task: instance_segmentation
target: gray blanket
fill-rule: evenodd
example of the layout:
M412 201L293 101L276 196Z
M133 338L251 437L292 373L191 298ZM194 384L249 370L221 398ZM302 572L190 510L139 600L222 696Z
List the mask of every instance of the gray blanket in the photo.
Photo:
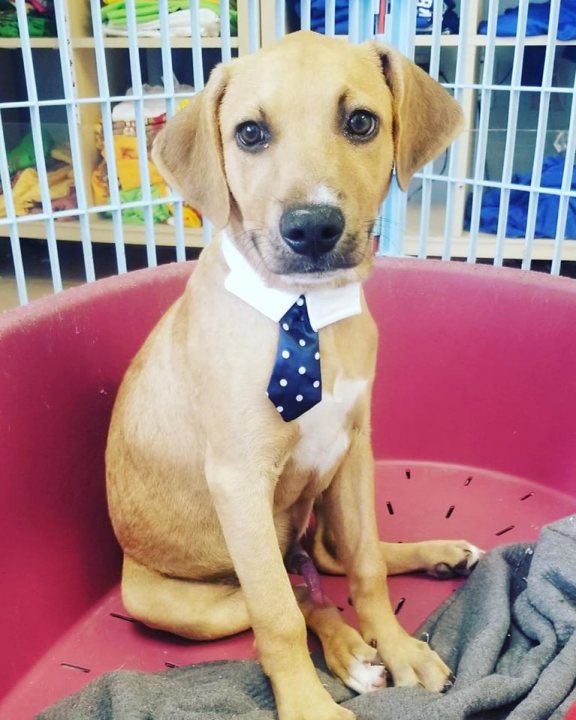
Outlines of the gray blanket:
M336 700L355 712L363 720L459 720L463 718L525 720L561 720L576 697L576 514L545 527L537 544L520 544L502 547L486 555L465 585L428 619L419 630L456 673L454 688L442 696L420 689L391 688L358 697L330 676L318 658L317 666L323 682ZM244 720L268 720L276 717L270 686L255 661L219 662L174 669L156 674L118 671L102 676L81 692L59 702L38 716L40 720L217 720L232 718Z

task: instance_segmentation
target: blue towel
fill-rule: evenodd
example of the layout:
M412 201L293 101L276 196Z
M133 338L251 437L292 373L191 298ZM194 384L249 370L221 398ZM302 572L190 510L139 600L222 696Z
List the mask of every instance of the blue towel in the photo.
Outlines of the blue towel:
M530 3L528 7L528 14L526 32L526 36L544 35L548 33L548 29L551 3L546 3ZM560 7L559 21L557 35L558 40L570 40L576 38L576 0L562 0ZM496 35L501 36L516 37L519 12L517 8L510 8L498 17ZM487 21L482 21L478 28L478 34L487 34Z
M511 190L510 195L506 232L506 237L521 238L526 236L528 208L530 194L528 190ZM541 192L538 199L536 222L534 236L538 238L555 238L556 228L559 209L559 196ZM482 233L497 233L501 193L501 189L490 189L485 191L482 198L479 229ZM563 154L546 158L543 164L541 183L542 188L561 188L565 159ZM576 239L576 198L570 198L566 226L564 237L568 239ZM512 183L529 186L532 178L530 173L512 175ZM470 230L472 199L470 195L466 210L464 225L466 230ZM576 168L572 168L571 190L576 189Z

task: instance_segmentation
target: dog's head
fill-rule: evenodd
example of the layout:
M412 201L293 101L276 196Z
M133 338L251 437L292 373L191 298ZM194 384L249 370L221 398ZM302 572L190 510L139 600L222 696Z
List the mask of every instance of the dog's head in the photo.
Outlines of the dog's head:
M395 51L372 41L359 46L306 31L289 35L271 47L214 69L205 88L166 125L154 144L154 159L169 182L194 206L221 228L227 227L234 242L260 274L273 284L305 287L313 283L363 279L372 262L371 232L381 202L387 193L394 166L400 187L406 189L414 173L448 146L462 127L462 111L450 94L414 64Z

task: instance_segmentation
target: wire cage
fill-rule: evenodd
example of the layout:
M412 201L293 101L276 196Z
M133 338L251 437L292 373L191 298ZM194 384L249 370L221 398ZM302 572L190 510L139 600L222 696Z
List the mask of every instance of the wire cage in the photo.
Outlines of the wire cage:
M138 0L127 0L122 12L98 1L50 0L45 14L27 15L24 0L17 0L8 30L0 23L0 50L5 71L0 76L0 235L4 246L3 284L10 287L9 304L25 303L37 294L25 255L30 239L49 267L50 291L135 267L134 253L140 247L139 266L189 258L211 239L211 229L165 185L148 157L152 131L203 85L212 66L271 43L284 33L301 27L346 36L354 43L374 37L394 45L448 87L464 108L468 128L443 157L423 169L405 195L394 186L375 228L380 254L451 258L542 268L554 274L571 272L574 250L576 201L572 182L576 136L574 125L575 41L569 1L551 0L547 22L538 22L527 0L479 0L427 3L368 0L192 0L189 8L172 14L167 0L161 0L152 16L140 13ZM103 266L99 258L113 244L109 262ZM76 258L76 273L69 272L68 255Z
M486 549L503 542L535 539L544 523L576 511L575 441L576 285L569 279L498 267L513 262L527 270L542 262L552 276L563 273L576 256L572 242L573 172L575 150L574 55L560 0L551 0L548 26L533 28L529 4L487 0L432 4L432 12L422 15L416 2L220 0L214 4L191 0L179 30L164 0L143 29L136 0L126 0L124 15L103 14L100 1L54 0L50 36L38 37L22 0L15 0L17 37L0 37L0 54L12 71L0 73L0 234L9 245L10 272L0 282L13 288L15 309L0 316L0 443L2 462L0 537L6 602L1 623L0 718L26 718L107 670L120 667L154 670L213 659L251 657L254 652L250 633L216 643L188 643L140 627L123 611L118 586L120 555L107 518L103 478L103 452L112 403L126 365L164 310L180 293L192 268L187 262L154 267L167 259L182 261L209 242L212 228L156 178L148 147L159 123L204 84L212 65L258 49L298 26L343 34L356 43L374 36L399 48L447 86L464 107L468 128L446 154L419 173L407 195L393 187L375 229L381 257L365 291L381 333L373 416L378 512L383 536L392 541L463 536ZM403 624L411 631L462 582L410 577L390 579L393 601ZM45 249L54 296L26 305L32 294L23 245L31 238ZM80 248L83 286L68 291L64 259L71 245ZM344 580L326 578L326 589L353 623ZM113 277L98 281L100 246L113 247ZM144 248L146 270L129 274L132 246ZM516 18L515 32L505 36L501 18ZM511 211L517 203L524 209L519 221Z

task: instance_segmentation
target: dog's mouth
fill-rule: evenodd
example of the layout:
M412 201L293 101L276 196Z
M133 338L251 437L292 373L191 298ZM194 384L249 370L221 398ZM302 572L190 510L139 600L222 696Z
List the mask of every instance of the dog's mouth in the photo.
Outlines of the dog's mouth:
M372 231L375 222L371 220L362 223L360 228L349 229L342 211L335 205L291 205L282 213L277 228L250 232L251 243L257 254L259 262L270 273L306 283L329 280L368 263L373 256Z
M312 251L308 254L300 254L281 246L279 251L272 256L268 253L267 263L271 272L280 275L324 275L354 268L361 264L365 259L368 246L368 237L361 243L355 234L348 234L340 240L337 247L327 252Z
M252 256L256 261L256 265L266 274L282 279L287 286L298 287L303 291L308 287L329 284L340 284L365 279L372 263L373 253L372 237L370 232L361 237L352 233L346 234L334 249L328 252L308 255L299 254L286 247L282 240L276 237L272 241L269 236L256 233L251 233Z

